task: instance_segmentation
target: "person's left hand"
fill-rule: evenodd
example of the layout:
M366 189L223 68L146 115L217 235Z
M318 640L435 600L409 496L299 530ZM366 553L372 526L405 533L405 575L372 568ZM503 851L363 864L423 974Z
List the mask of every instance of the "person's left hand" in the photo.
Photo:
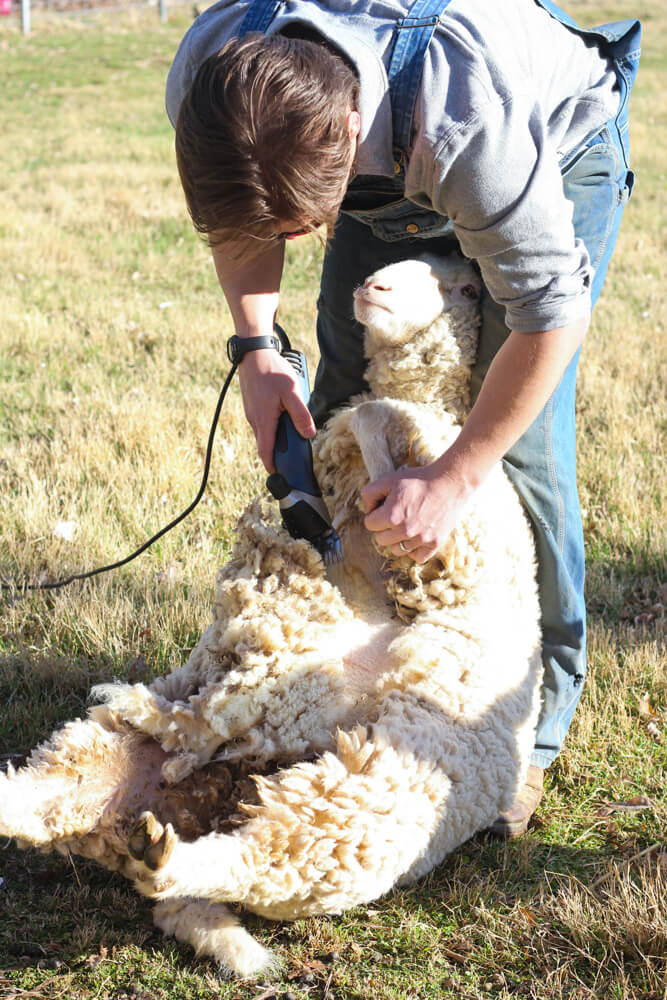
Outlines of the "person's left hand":
M453 475L442 471L434 465L397 470L367 485L362 493L366 516L364 522L367 529L374 532L378 544L389 548L397 555L407 555L418 563L424 563L440 549L462 515L471 492L464 482Z

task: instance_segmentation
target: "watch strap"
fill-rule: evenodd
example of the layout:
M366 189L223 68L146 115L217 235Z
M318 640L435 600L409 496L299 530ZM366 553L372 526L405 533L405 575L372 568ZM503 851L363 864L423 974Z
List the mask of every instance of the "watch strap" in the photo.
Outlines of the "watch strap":
M274 335L266 335L254 337L244 338L235 335L227 340L227 356L231 363L238 365L246 353L257 350L266 349L273 349L281 351L281 343L279 337Z

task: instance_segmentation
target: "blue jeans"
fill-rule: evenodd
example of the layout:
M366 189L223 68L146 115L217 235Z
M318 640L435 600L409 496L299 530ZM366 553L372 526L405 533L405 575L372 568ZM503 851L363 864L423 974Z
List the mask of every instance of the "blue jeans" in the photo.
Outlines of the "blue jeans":
M532 763L547 768L560 751L581 693L585 674L584 546L576 482L574 404L578 351L541 414L504 458L505 468L519 494L534 529L538 563L538 580L542 617L544 674L543 699ZM363 331L352 315L352 291L372 272L389 263L414 257L424 252L446 254L459 248L453 233L430 238L397 238L396 226L390 226L392 210L387 206L385 236L382 229L383 208L373 209L373 227L348 214L342 214L325 258L318 307L318 338L321 356L309 408L320 426L333 409L367 387L364 378ZM594 272L592 287L593 303L601 291L633 179L628 167L627 130L613 120L562 164L563 188L574 207L574 231L586 245ZM493 357L508 335L503 312L484 288L481 302L482 320L477 361L472 374L472 394L475 399Z

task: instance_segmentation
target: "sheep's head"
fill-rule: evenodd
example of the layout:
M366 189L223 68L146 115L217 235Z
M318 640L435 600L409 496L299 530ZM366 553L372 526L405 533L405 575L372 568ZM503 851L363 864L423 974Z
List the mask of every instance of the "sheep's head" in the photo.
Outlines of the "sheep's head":
M445 408L460 420L467 409L470 368L476 356L481 281L471 265L456 253L446 258L427 256L390 265L375 272L354 293L354 315L365 327L365 353L369 362L365 377L374 395L431 403Z
M476 315L481 286L480 280L469 263L456 254L445 258L426 256L389 265L375 272L354 293L354 311L356 319L366 327L367 353L373 353L373 343L384 346L406 344L418 332L430 326L439 316L454 309L469 311L471 317Z

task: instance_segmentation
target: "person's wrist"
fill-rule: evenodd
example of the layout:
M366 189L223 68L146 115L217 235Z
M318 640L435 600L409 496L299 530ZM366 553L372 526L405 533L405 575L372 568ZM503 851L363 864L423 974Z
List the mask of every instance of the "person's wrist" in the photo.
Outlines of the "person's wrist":
M239 365L248 354L266 350L274 350L280 353L281 345L279 337L275 334L265 335L243 336L236 334L227 340L226 349L228 358L232 364Z
M477 462L472 454L468 452L459 452L451 447L432 464L433 478L439 481L447 482L450 491L453 485L458 495L465 499L472 495L481 485L488 474L486 466Z

